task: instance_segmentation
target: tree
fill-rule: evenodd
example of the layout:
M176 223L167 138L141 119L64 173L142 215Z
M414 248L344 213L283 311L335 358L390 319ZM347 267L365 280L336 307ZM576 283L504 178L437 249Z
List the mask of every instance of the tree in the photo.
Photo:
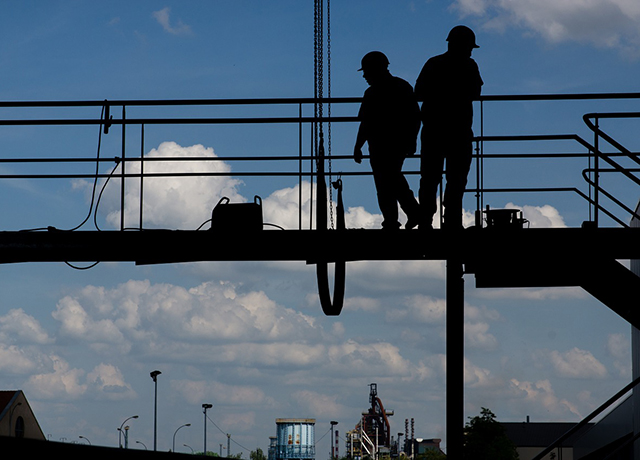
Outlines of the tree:
M488 409L483 407L479 416L471 417L469 421L465 426L464 430L463 459L486 460L517 460L519 457L515 446L507 436L503 426L496 420L496 416Z
M418 455L418 460L446 460L446 457L447 458L445 454L438 450L430 450L422 454Z
M255 451L251 451L250 454L250 460L266 460L266 456L265 456L263 451L261 448L257 448Z

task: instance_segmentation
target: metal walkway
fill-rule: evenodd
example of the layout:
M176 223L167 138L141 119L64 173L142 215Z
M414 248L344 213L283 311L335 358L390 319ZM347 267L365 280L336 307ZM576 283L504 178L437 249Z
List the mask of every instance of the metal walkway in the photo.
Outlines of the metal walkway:
M474 275L477 287L581 286L630 323L640 328L640 311L627 301L640 291L640 279L616 260L640 258L640 228L630 228L640 191L640 156L599 125L604 120L640 120L640 111L580 114L591 140L574 132L553 134L486 134L489 108L493 104L608 101L638 101L640 93L627 94L519 96L483 96L476 111L480 127L476 142L473 177L475 184L466 193L475 198L476 227L459 231L388 231L344 228L341 206L329 208L330 220L316 203L316 222L303 218L302 200L322 204L335 201L325 181L340 171L339 176L355 178L370 173L353 167L351 156L332 155L330 137L324 152L325 139L318 137L318 127L353 123L358 98L243 100L35 102L0 102L0 130L23 128L36 129L98 127L100 131L97 157L23 156L0 158L0 165L11 166L11 172L0 170L0 185L11 181L90 180L104 189L112 179L120 190L120 228L108 231L83 229L84 222L71 232L50 227L20 231L0 231L0 263L57 262L130 262L138 264L159 264L201 261L300 261L317 265L321 303L328 314L340 314L343 291L328 295L327 265L333 263L344 269L350 261L423 260L447 260L447 435L452 454L462 442L463 410L463 336L464 274ZM172 177L186 179L199 176L233 176L249 178L297 178L300 188L298 229L249 231L147 229L144 214L144 186L151 180ZM206 158L146 158L148 127L203 126L209 128L224 126L287 126L298 151L289 154ZM528 194L570 194L584 214L581 219L586 225L569 228L487 228L482 221L486 198L498 194ZM567 184L545 187L521 183L495 186L490 166L493 161L574 161L583 161ZM254 166L227 172L148 172L154 161L191 161L225 161ZM135 224L125 221L127 190L134 184L139 190L139 215ZM532 142L538 145L550 142L569 142L573 147L559 151L523 151L517 146ZM119 133L120 155L107 157L99 153L102 136L111 136ZM347 114L321 118L302 115L319 105L333 105L335 114L341 110ZM329 190L329 196L302 197L302 182L317 182L319 191ZM250 115L235 117L211 115L208 110L248 108ZM197 117L164 116L159 110L179 111L184 110L208 113ZM48 111L82 110L83 116L51 117ZM97 226L99 196L91 211ZM16 111L35 110L34 114L18 117L12 115ZM131 136L139 143L139 153L132 153ZM489 146L511 145L502 151L492 152ZM86 110L101 111L100 117L88 116ZM526 261L515 248L527 248ZM89 173L81 166L88 164L96 170ZM112 117L117 107L121 118ZM281 107L293 108L293 115ZM111 171L99 171L107 165Z

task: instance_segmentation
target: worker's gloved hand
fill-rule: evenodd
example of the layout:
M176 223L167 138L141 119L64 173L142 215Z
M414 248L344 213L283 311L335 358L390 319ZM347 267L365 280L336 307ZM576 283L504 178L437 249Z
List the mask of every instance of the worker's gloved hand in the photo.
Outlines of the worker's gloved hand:
M359 164L362 162L363 154L361 148L357 147L356 147L354 149L354 161Z

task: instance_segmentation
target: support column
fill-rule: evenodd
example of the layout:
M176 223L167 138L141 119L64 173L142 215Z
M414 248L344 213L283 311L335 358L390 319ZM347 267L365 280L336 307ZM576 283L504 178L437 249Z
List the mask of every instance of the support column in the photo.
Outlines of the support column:
M453 258L447 260L446 275L446 407L447 458L462 459L463 430L464 422L464 289L463 266L461 259Z

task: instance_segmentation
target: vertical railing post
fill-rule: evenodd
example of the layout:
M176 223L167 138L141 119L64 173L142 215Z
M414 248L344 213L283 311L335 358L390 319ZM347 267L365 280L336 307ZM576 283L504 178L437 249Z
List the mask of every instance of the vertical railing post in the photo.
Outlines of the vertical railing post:
M125 181L126 147L126 125L125 121L126 117L126 112L125 105L123 105L122 110L122 130L121 161L121 198L120 200L121 212L120 231L124 230L125 226Z
M298 196L299 202L299 230L302 230L302 217L303 213L302 211L303 207L302 203L303 195L302 187L303 189L303 127L302 118L303 112L302 103L299 103L299 108L298 113L299 119L298 128L299 126L298 138L298 150L299 150L298 154L299 158L298 162L299 186L299 192Z
M139 216L139 229L142 230L143 228L143 204L144 182L144 139L145 135L144 124L141 124L141 140L140 163L140 179Z
M476 201L475 222L475 226L478 228L482 227L482 210L484 206L483 199L483 189L484 167L483 148L484 124L483 101L480 99L480 137L476 141Z
M594 141L594 146L595 150L594 155L594 176L593 180L594 184L594 223L597 229L599 225L599 158L600 154L599 147L599 119L596 115L595 120Z

